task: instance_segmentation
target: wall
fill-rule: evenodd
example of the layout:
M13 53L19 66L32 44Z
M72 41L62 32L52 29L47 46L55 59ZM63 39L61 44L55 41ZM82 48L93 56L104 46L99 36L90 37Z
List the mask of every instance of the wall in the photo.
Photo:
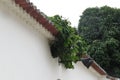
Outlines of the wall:
M66 71L65 67L64 69L62 65L61 67L61 71L60 71L62 75L59 76L61 76L61 80L98 80L98 75L97 77L96 73L93 73L88 69L80 62L76 62L78 63L73 65L76 67L73 69L67 69Z
M75 69L65 69L63 66L59 65L58 64L57 59L53 59L51 56L49 47L48 40L41 34L35 30L29 25L25 24L19 17L9 10L0 4L0 80L59 80L57 79L64 80L99 80L98 74L97 76L96 73L91 71L84 66L81 62L79 62L76 64L75 65Z
M55 80L57 79L58 71L58 65L57 60L52 58L50 52L48 42L46 38L42 35L36 31L29 25L26 24L17 17L16 16L14 13L15 12L8 12L10 11L0 5L0 80L50 80Z

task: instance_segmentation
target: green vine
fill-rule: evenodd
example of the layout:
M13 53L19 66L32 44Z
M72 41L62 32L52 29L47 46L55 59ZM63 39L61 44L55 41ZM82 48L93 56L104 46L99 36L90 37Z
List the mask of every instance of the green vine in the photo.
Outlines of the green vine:
M55 59L57 57L59 58L59 62L65 64L63 65L67 68L74 68L73 63L73 62L75 63L80 60L80 58L82 54L83 52L84 54L85 48L85 42L83 40L78 34L76 29L71 27L70 24L70 22L66 19L65 19L58 15L54 15L56 16L50 17L50 19L54 24L59 31L59 33L56 38L56 39L51 45L51 49L52 55Z

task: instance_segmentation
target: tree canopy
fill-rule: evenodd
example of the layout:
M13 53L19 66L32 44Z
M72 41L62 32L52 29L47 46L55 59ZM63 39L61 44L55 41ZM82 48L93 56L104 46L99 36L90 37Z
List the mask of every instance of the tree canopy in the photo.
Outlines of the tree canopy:
M106 70L109 75L116 77L120 77L120 9L108 7L109 6L105 6L100 8L96 7L92 8L88 8L84 11L82 16L81 17L79 21L78 27L79 35L83 37L87 43L87 52L102 68Z

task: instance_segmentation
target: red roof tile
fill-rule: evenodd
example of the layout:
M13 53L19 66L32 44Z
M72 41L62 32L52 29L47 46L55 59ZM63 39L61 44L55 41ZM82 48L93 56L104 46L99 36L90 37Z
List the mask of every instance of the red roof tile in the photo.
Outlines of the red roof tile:
M97 64L96 62L93 62L91 66L92 67L100 74L103 75L107 75L105 71L98 65Z
M101 75L107 75L107 74L98 64L94 61L91 65L91 67L95 70ZM86 58L90 58L90 56L88 55L84 55L81 57Z
M45 18L45 17L32 3L31 4L29 0L14 0L16 4L18 4L22 9L23 7L23 11L24 10L32 17L38 22L41 24L43 24L41 25L55 36L59 33L58 32L57 30L53 24L49 22L50 21L46 19L48 18Z

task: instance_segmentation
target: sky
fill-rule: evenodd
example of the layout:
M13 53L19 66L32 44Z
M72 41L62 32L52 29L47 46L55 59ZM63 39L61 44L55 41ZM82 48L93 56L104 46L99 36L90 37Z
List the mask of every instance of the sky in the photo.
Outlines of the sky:
M61 16L62 16L70 21L72 26L75 27L79 26L78 25L78 22L82 13L86 8L91 7L101 7L106 5L112 7L116 8L120 8L120 0L29 0L35 4L33 5L36 5L38 9L41 9L39 10L43 12L48 16L53 16L57 14Z

